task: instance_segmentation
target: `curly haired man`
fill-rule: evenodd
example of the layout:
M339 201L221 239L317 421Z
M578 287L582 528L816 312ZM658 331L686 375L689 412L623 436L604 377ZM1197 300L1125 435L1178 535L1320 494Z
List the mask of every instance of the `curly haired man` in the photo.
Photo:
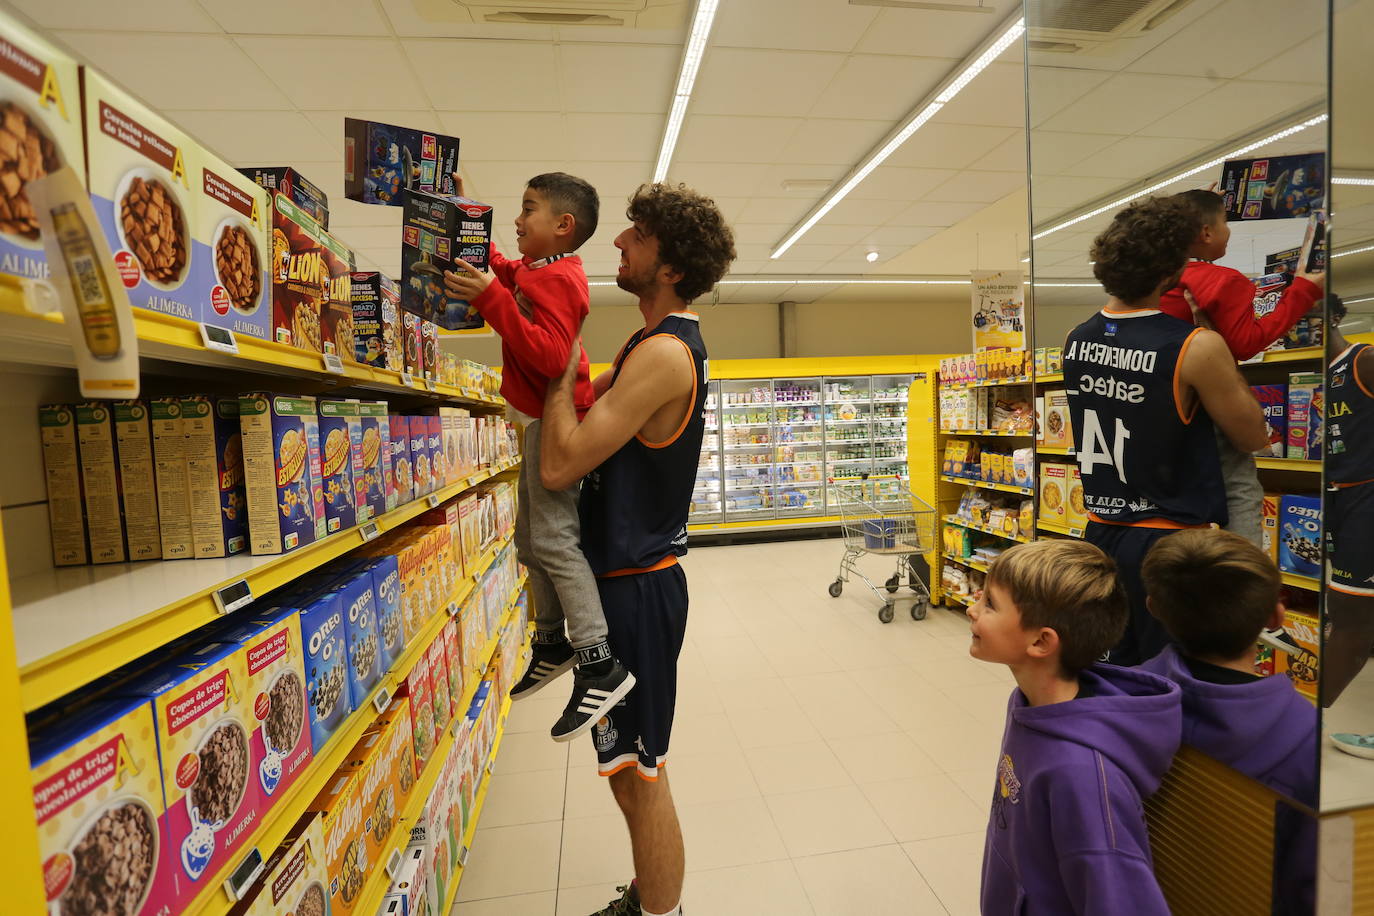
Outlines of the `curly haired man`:
M677 560L686 552L686 524L703 435L708 358L696 315L688 304L714 287L735 257L733 236L713 201L682 186L642 185L629 201L627 216L631 223L614 241L621 254L616 284L637 297L645 324L624 344L611 369L593 381L597 399L579 425L574 402L576 351L561 379L550 385L544 412L542 474L545 487L566 488L585 476L580 505L582 546L597 580L613 653L636 677L636 689L598 721L593 734L601 774L606 775L629 828L637 878L602 913L608 916L680 916L685 853L665 767L675 706L677 660L684 640L688 607L687 579Z
M1267 444L1267 430L1262 411L1219 334L1163 313L1159 308L1161 294L1177 285L1199 227L1198 216L1177 199L1147 198L1118 213L1091 246L1094 273L1109 297L1107 306L1069 333L1064 352L1064 374L1089 523L1084 536L1114 559L1128 598L1130 617L1125 635L1109 657L1114 664L1135 665L1155 657L1169 642L1165 629L1147 610L1140 570L1145 556L1158 540L1181 529L1227 524L1227 504L1215 433L1216 428L1241 452L1252 452Z

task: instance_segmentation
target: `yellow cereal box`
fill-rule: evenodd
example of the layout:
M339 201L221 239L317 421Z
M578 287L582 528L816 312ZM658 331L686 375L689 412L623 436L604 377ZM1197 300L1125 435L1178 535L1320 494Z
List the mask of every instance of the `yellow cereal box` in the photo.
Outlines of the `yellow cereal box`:
M1261 531L1262 547L1273 562L1277 565L1279 540L1278 533L1278 524L1280 512L1281 494L1266 493L1263 498L1262 505L1262 526Z
M1065 503L1066 523L1071 529L1082 529L1086 527L1088 519L1080 470L1078 466L1072 464L1068 469L1068 491Z
M391 716L389 711L369 728L352 751L347 765L356 768L360 775L360 800L362 808L362 827L369 863L382 863L397 844L392 835L400 820L400 814L415 778L412 760L414 738L408 726L409 716ZM406 789L402 792L402 776L400 772L403 763L409 768L404 777Z
M370 867L377 866L368 859L368 850L363 828L362 775L357 767L345 764L336 773L308 809L322 814L323 856L328 877L329 905L328 912L333 916L349 916L353 913Z
M1284 652L1275 652L1276 673L1286 674L1292 681L1296 689L1311 700L1316 701L1320 670L1318 658L1320 635L1320 623L1316 615L1287 609L1284 620L1284 629L1298 644L1301 651L1295 654Z
M1069 466L1060 464L1043 464L1041 468L1039 496L1039 519L1058 525L1066 525L1069 482Z
M261 876L229 911L229 916L307 916L327 913L328 884L329 879L324 856L323 816L318 812L306 812L294 825L275 852L267 859Z

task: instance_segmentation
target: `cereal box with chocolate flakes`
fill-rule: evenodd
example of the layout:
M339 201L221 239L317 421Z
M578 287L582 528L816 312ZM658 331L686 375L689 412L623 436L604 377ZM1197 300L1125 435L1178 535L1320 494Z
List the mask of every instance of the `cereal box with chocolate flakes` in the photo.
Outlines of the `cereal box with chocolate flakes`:
M344 118L344 185L346 198L368 204L402 207L407 189L431 193L450 194L455 190L452 175L458 168L459 139L434 132L351 118Z
M270 258L271 210L268 194L263 188L206 150L195 150L193 193L198 194L192 237L193 278L200 301L200 320L210 325L227 328L239 335L263 339L272 337L271 289L267 279Z
M309 397L257 393L240 396L240 419L252 554L288 553L322 538L327 534L316 399Z
M353 709L362 708L383 675L376 617L377 603L371 572L363 571L348 576L336 584L345 618L345 635L348 658L348 682Z
M80 479L80 466L77 448L75 414L69 405L45 405L39 407L39 419L53 560L54 566L85 565L88 561Z
M320 237L322 231L318 223L278 192L272 199L272 223L269 276L272 288L272 339L279 343L318 353L324 352L321 318L329 292L331 279Z
M310 810L320 812L323 816L324 851L323 856L328 877L329 902L327 912L332 916L350 916L354 913L370 869L378 864L369 860L364 824L362 775L356 767L345 764L336 773L310 806Z
M353 447L355 436L361 445L361 421L358 402L353 400L320 400L319 405L319 432L322 456L321 478L324 490L324 502L327 533L331 534L354 526L358 522L356 477L361 473L361 447L356 453Z
M229 916L327 916L329 879L324 856L324 819L321 813L308 810L292 827L276 850L267 858L261 875L229 911Z
M269 197L279 192L298 209L306 214L323 228L328 229L329 221L328 199L324 191L290 167L251 167L238 170L268 192Z
M353 709L347 671L348 665L345 619L341 596L337 592L328 591L316 595L295 596L301 605L300 622L312 747L317 755L321 753L338 727Z
M452 270L455 261L461 259L479 270L485 270L489 263L493 215L492 206L456 196L410 192L405 201L402 228L402 265L401 286L402 308L449 330L484 328L485 322L466 300L449 299L443 280L443 271Z
M162 558L167 559L191 558L193 544L190 514L190 499L186 458L186 439L183 428L180 399L175 397L153 399L149 404Z
M199 292L193 279L194 253L191 246L191 228L195 223L200 189L194 186L189 153L194 141L90 67L82 68L89 189L95 210L132 303L136 307L162 312L191 321L202 321Z
M422 318L421 325L421 346L422 352L421 361L424 378L437 381L439 376L439 326L434 322Z
M354 445L359 453L358 472L355 482L357 497L358 520L361 524L388 511L387 466L391 462L390 428L386 401L361 401L358 405L360 438Z
M320 248L324 263L324 271L327 283L325 295L321 305L321 339L323 353L337 355L348 361L357 361L354 328L353 302L351 287L353 254L348 247L322 229L319 234Z
M198 558L221 557L237 554L247 549L248 529L239 400L235 398L193 396L182 399L182 425L184 430L192 527L193 555Z
M415 499L414 486L414 478L411 466L409 418L398 414L389 414L388 419L391 459L388 471L388 491L387 508L391 509Z
M88 402L75 405L76 428L88 546L92 563L117 563L126 561L125 553L112 412L107 402Z
M402 351L399 306L399 289L394 280L377 271L353 273L351 285L356 360L375 367L397 372L405 371Z
M425 417L426 425L426 443L430 454L431 492L442 489L446 486L445 453L442 431L442 422L436 411L432 409Z
M422 320L419 315L405 311L401 311L401 324L403 363L403 371L419 378L423 377L422 343Z
M27 183L70 165L82 182L86 175L78 63L4 13L0 11L0 274L46 280L49 272L38 220L27 194Z
M180 900L189 901L208 885L220 868L235 861L237 852L250 837L262 814L261 785L253 767L250 737L255 723L245 656L239 644L209 643L174 656L117 688L121 695L151 698L155 711L158 751L166 806L167 841L172 858L181 865L177 877Z

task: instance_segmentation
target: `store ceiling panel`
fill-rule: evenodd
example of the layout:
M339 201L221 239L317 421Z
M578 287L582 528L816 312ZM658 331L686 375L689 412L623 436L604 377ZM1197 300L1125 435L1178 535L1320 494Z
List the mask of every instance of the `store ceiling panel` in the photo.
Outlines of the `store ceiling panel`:
M517 112L562 110L559 90L556 46L535 41L471 40L406 40L400 43L416 73L424 74L424 95L435 109L449 111Z
M790 138L803 122L797 118L729 116L710 116L693 113L687 120L678 142L674 164L698 162L770 164L778 162Z
M653 113L662 117L669 107L681 57L681 47L668 45L560 43L557 47L559 67L556 84L544 86L542 94L558 93L564 111L581 112ZM508 60L500 69L508 73L512 62ZM467 68L459 68L460 75Z
M819 97L835 78L847 59L844 54L799 51L747 49L712 47L697 78L691 110L694 115L773 115L803 117L810 115Z
M842 165L842 174L848 172L849 168L890 131L891 122L847 119L809 118L800 123L795 131L772 161L785 165Z
M123 30L146 32L219 32L218 24L196 3L189 3L184 0L122 0L116 3L93 3L88 0L10 0L11 4L29 17L39 26L50 29Z
M308 36L333 35L375 36L389 34L388 25L379 12L375 0L197 0L225 32L236 34L251 34L269 31L273 34ZM271 30L265 30L264 25L269 23Z
M299 108L347 111L354 108L377 108L396 107L398 100L407 100L399 107L405 107L424 96L414 70L397 42L390 38L319 38L295 36L240 36L235 41Z

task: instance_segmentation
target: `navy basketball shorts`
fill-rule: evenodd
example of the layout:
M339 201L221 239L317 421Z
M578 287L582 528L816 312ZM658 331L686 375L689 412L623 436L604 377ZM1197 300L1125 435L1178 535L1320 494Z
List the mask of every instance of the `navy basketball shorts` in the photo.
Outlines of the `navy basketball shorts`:
M1364 483L1346 487L1328 489L1325 494L1324 515L1324 528L1327 551L1328 584L1331 589L1342 593L1367 597L1374 597L1374 550L1370 547L1374 539L1374 483Z
M1100 548L1114 560L1128 601L1129 613L1127 629L1118 645L1112 649L1106 660L1113 664L1124 666L1135 666L1153 658L1169 644L1170 639L1162 624L1150 613L1146 605L1146 592L1141 573L1143 562L1150 549L1159 541L1181 529L1113 525L1090 521L1085 530L1084 539Z
M636 678L636 684L624 700L599 720L590 734L597 752L599 773L606 777L633 766L644 780L656 781L659 768L666 762L675 709L678 659L685 637L688 608L687 576L677 563L655 571L598 579L600 595L608 630L610 650Z

